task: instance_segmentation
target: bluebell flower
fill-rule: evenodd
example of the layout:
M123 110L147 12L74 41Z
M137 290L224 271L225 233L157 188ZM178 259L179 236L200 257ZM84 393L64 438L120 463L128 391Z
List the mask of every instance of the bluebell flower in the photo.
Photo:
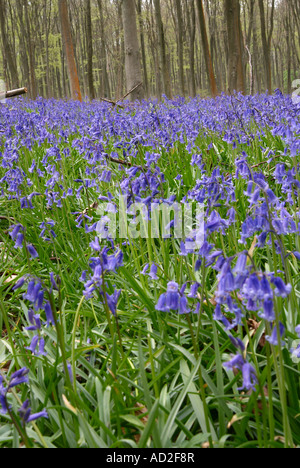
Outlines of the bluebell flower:
M7 389L4 385L3 378L0 374L0 406L1 408L0 413L5 414L8 412L8 406L7 401L6 399Z
M111 312L114 316L116 316L117 310L117 306L118 302L121 292L121 290L115 290L113 294L111 295L110 295L106 293L106 298L108 306Z
M242 387L239 387L238 390L242 390L244 389L248 391L251 390L255 391L255 386L258 382L255 369L254 368L251 364L246 362L243 366L242 369L243 383Z
M179 314L186 314L190 312L190 308L188 306L188 302L186 296L182 295L179 300L179 305L178 310Z
M255 386L258 382L255 370L251 364L246 361L241 354L236 354L238 355L233 356L230 361L223 364L224 367L234 370L232 369L236 368L242 372L243 382L242 386L237 389L239 390L244 390L248 391L251 390L255 390Z
M14 372L11 376L9 381L8 388L9 389L22 384L24 383L28 383L28 377L29 369L28 369L25 367L22 368Z
M176 311L180 311L180 313L187 313L188 309L187 303L185 299L181 299L186 296L183 295L186 284L182 287L179 292L179 287L177 283L173 281L170 281L167 286L167 292L162 294L159 299L156 305L156 310L167 312L172 311L170 310Z
M245 346L243 342L240 338L233 337L232 335L229 335L229 338L233 345L242 352L246 351L245 350Z
M28 244L27 247L27 249L32 258L34 258L34 259L39 257L39 256L35 248L30 244Z
M46 314L46 318L47 326L51 325L50 324L50 323L54 324L55 323L53 315L53 313L51 305L49 301L47 301L44 307L45 313Z
M142 271L141 270L141 274L145 275L148 274L152 280L157 280L158 278L157 274L158 268L156 264L154 263L151 264L151 267L149 263L147 263L144 267ZM149 273L147 273L148 271L149 270ZM150 270L148 269L150 268Z
M247 273L247 260L248 258L247 253L243 252L240 254L239 254L236 265L233 269L233 273L238 274L243 274Z
M172 281L168 283L167 288L167 292L162 294L160 297L156 306L156 310L164 311L177 310L178 310L179 304L180 295L178 291L179 287L177 283L173 281Z
M70 380L71 383L73 383L74 379L72 368L71 364L67 361L67 367Z
M276 346L280 343L278 343L278 338L277 325L275 325L272 330L272 332L270 336L266 336L266 339L271 345ZM283 336L285 329L284 325L280 322L279 325L279 329L280 339ZM282 347L284 344L284 342L282 340L280 344Z
M14 247L15 249L20 248L24 247L23 246L24 237L23 233L19 232L17 235L16 240Z
M286 285L280 277L273 277L271 280L271 282L275 285L275 289L274 291L276 296L279 296L284 298L288 296L291 292L292 290L292 286L289 284Z
M31 341L30 346L26 347L26 349L28 349L33 354L35 354L35 351L39 341L39 335L34 335Z
M298 359L300 359L300 341L295 347L290 350L292 357L294 357ZM300 325L297 325L295 329L295 331L299 339L300 339Z
M197 292L200 286L201 286L200 283L196 282L192 284L191 287L190 294L189 292L188 297L193 298L197 298Z
M60 279L58 275L55 279L54 276L53 272L50 272L51 292L53 289L57 291L59 290L59 288L57 283L61 282L60 281Z
M270 323L274 321L276 317L275 316L273 300L270 298L268 299L266 299L263 303L263 312L260 312L259 315L260 317Z
M43 410L40 412L32 414L31 412L31 408L29 406L29 400L26 400L18 411L22 421L23 425L27 424L38 419L42 418L48 418L48 414L46 410Z
M20 224L15 225L11 226L10 235L13 240L16 240L18 233L19 235L20 230L24 231L26 229Z
M157 274L158 268L156 264L155 263L151 263L153 264L151 265L149 275L152 280L157 280L158 278Z
M22 287L25 283L26 278L24 277L23 277L19 279L12 289L14 291Z
M41 330L41 324L40 315L38 314L35 315L31 308L28 312L28 319L31 325L30 326L25 328L26 330L31 331Z

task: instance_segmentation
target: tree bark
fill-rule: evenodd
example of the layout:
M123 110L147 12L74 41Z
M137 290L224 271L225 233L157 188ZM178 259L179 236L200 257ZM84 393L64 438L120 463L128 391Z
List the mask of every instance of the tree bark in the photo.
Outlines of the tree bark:
M143 67L144 79L144 88L146 96L149 97L149 85L147 69L146 53L145 48L144 27L143 23L142 10L142 0L138 0L137 6L138 10L139 26L140 30L140 34L141 50Z
M91 0L86 0L86 26L87 48L87 58L88 64L87 69L89 94L90 100L95 100L95 92L93 76L93 45L92 28L91 5Z
M181 0L175 0L176 13L177 17L177 22L178 28L177 35L178 51L179 71L179 75L180 91L182 96L186 95L185 94L184 70L184 47L183 36L184 38L183 29L183 20L182 13Z
M271 31L267 32L267 27L265 19L265 15L264 0L259 0L260 17L261 25L261 31L263 50L264 61L265 75L265 82L267 90L271 93L272 91L272 81L271 64L271 60L270 53L272 36L274 24L274 16L275 0L272 0L272 3L270 19L270 30Z
M0 23L2 42L3 50L5 58L7 63L10 76L10 87L15 88L19 87L19 80L17 67L15 58L13 56L10 44L7 37L5 25L5 0L0 0Z
M124 33L125 51L125 69L127 88L127 92L142 81L142 77L140 61L140 54L139 50L136 17L135 0L123 0L122 7L122 17ZM130 98L132 101L144 99L144 91L142 86L141 86L131 93Z
M189 51L190 74L190 92L192 97L195 97L196 93L196 89L195 66L195 47L196 25L196 18L194 1L191 2L190 10L187 14L188 27L189 35L189 40L190 44Z
M162 76L163 92L170 100L172 96L170 75L168 67L166 51L165 37L164 28L162 20L161 11L160 0L154 0L155 13L157 34L158 40L158 44L160 60L160 64Z
M225 0L225 13L227 26L228 44L228 86L230 91L236 91L245 93L245 81L243 61L243 45L240 15L240 4L239 0Z
M25 0L23 4L24 4L25 17L27 33L28 43L29 60L30 74L30 94L33 99L36 99L38 93L37 90L37 86L35 72L35 52L34 48L35 48L32 38L32 36L31 25L29 16L27 0Z
M203 50L206 68L208 80L212 96L215 97L218 95L218 91L216 81L213 64L212 62L209 44L208 39L206 24L204 12L203 4L202 0L196 0L196 3L198 11L198 16L201 35Z
M74 52L74 47L72 39L68 10L67 0L59 0L59 11L61 23L62 40L65 52L70 85L71 97L72 99L82 101L82 97L80 87L77 71Z

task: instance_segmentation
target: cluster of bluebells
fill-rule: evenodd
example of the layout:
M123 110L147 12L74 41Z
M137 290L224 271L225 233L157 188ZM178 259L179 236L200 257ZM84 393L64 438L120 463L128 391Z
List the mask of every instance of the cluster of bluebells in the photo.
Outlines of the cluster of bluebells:
M37 258L38 254L36 250L32 244L28 243L25 242L25 238L24 234L25 232L25 228L20 224L15 225L11 226L10 231L10 236L15 242L14 248L17 249L21 249L25 246L28 252L32 258Z
M191 312L195 313L199 313L200 302L198 301L195 309L193 311L190 307L188 303L188 298L197 298L197 291L200 285L200 284L196 282L192 284L189 295L184 294L188 283L184 283L180 289L178 283L174 281L170 281L167 286L167 290L165 293L161 294L155 307L157 311L161 311L166 312L175 311L181 314L186 314Z
M1 413L4 414L9 413L10 409L7 397L9 391L13 388L28 382L29 369L24 367L18 370L11 375L10 379L6 385L2 376L0 376L0 397ZM27 398L24 402L18 412L23 425L27 424L38 419L43 417L48 418L46 410L36 413L32 413L29 400Z
M231 341L234 346L238 351L236 355L233 355L231 360L225 363L224 362L224 367L231 370L238 369L242 374L243 379L243 383L239 390L247 390L245 391L255 390L255 387L258 382L256 372L253 366L246 360L244 356L245 352L245 347L243 342L239 338L235 338L230 335L229 337Z
M12 107L0 106L0 198L19 201L21 210L34 210L42 191L49 211L61 210L66 203L82 207L91 192L99 202L106 202L106 213L114 213L117 209L116 196L121 194L126 200L126 211L135 223L134 203L142 203L146 207L144 215L146 220L151 220L151 209L164 203L171 206L177 197L168 191L167 177L159 165L163 160L162 156L181 145L191 161L191 166L197 176L194 186L185 187L182 174L172 174L182 196L178 202L184 204L193 203L204 204L204 242L200 247L191 247L199 233L192 232L190 238L181 241L179 256L196 255L195 273L210 267L216 272L217 280L214 316L229 332L240 325L246 314L253 313L270 324L272 332L266 339L275 346L285 331L281 322L277 331L274 298L288 298L292 287L283 280L280 273L257 271L248 260L247 246L256 235L256 249L263 249L271 244L274 235L276 252L284 261L288 255L280 238L284 236L299 235L300 217L295 207L298 199L300 186L297 168L279 162L273 171L274 189L270 187L269 179L258 169L251 167L247 153L244 149L235 159L235 171L228 175L216 166L209 176L205 162L207 155L223 150L210 141L212 133L219 136L221 143L235 150L239 145L250 146L254 139L259 142L269 164L278 156L296 157L300 150L297 136L300 132L299 120L294 118L298 111L291 98L278 91L273 95L227 97L222 95L215 99L165 99L162 103L152 100L137 105L134 111L110 112L110 106L104 103L80 103L38 99L33 102L14 101ZM97 236L89 245L98 254L90 258L89 269L83 272L80 279L84 285L84 295L88 300L98 291L115 315L120 294L116 289L111 295L106 280L109 272L116 272L123 264L123 252L112 243L111 247L102 247ZM52 310L40 280L27 277L19 282L15 287L28 286L24 297L31 305L28 315L28 331L34 333L29 349L36 354L44 354L41 313L45 314L47 325L53 322ZM199 311L198 283L192 283L190 294L186 294L187 283L181 285L171 280L156 304L156 310L164 312L176 311L180 314ZM235 231L238 218L238 200L242 194L247 211L236 240L243 250L229 259L212 240L219 234L225 236ZM87 236L106 233L109 219L106 215L95 221L92 209L73 212L76 228L85 230ZM28 240L30 235L21 224L16 224L9 230L16 249L26 248L32 258L38 258L38 252ZM244 377L244 388L250 388L255 384L254 370L244 359L241 343L235 342L240 354L227 365L240 369ZM62 169L62 160L71 156L71 151L77 152L84 161L84 171L66 182ZM48 143L39 160L33 160L27 172L19 165L19 154L24 146L30 151L34 145L43 148ZM56 237L54 229L55 221L51 219L38 223L41 239L48 243ZM285 149L280 155L264 144L265 128L284 142ZM146 263L141 272L155 282L158 278L158 265ZM197 146L200 132L207 143L206 151ZM114 195L107 190L117 181L120 193ZM244 184L244 193L237 196L236 187L239 180ZM122 162L112 170L110 161L118 162ZM190 299L197 299L195 308L190 306ZM52 275L51 281L53 289L57 286ZM296 258L300 259L300 254L293 252ZM139 155L139 164L133 163Z
M26 285L26 291L23 295L23 299L30 303L30 307L28 311L28 319L29 325L25 329L33 333L30 345L26 348L29 350L36 356L42 356L46 355L45 349L45 340L43 334L43 327L45 326L49 327L50 325L55 323L54 320L53 313L47 290L40 279L27 275L19 280L13 288L14 291ZM50 274L51 288L49 293L52 293L53 289L58 290L58 286L53 274L53 273ZM41 310L45 315L46 321L44 324L40 314Z
M98 236L90 244L91 248L98 253L98 257L91 257L89 265L93 273L89 273L86 269L82 274L80 280L84 285L84 289L83 293L87 300L88 299L92 298L95 292L99 293L105 302L107 302L109 308L113 315L116 315L117 306L121 291L119 290L114 290L113 294L108 294L108 286L105 281L107 273L112 272L116 272L123 264L123 253L121 249L116 249L112 241L111 247L101 247Z

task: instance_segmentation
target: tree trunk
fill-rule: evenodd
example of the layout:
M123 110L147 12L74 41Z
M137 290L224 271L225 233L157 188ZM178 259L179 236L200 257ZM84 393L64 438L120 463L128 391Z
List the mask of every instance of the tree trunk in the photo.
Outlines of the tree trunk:
M25 16L27 32L28 44L29 57L30 75L30 94L33 99L36 99L38 92L37 93L37 88L35 72L35 53L34 49L35 47L32 38L31 26L29 17L27 0L25 0L24 3Z
M196 0L197 7L198 11L198 16L200 29L203 48L205 62L208 80L212 96L215 97L219 94L218 93L216 81L210 50L207 33L205 17L204 12L203 4L202 0Z
M25 86L29 86L29 66L28 59L24 37L26 37L26 33L25 29L23 11L23 4L21 1L17 2L17 7L20 26L19 40L20 46L21 66L23 85Z
M61 27L63 46L65 51L65 55L66 59L70 85L71 97L72 99L82 101L82 99L76 65L74 52L74 48L71 34L71 30L68 12L67 0L59 0L59 12L61 23Z
M265 76L265 82L267 90L271 93L272 91L272 82L271 63L271 59L270 54L272 34L273 33L275 0L272 0L272 6L270 22L271 21L269 34L267 31L267 27L265 19L264 0L259 0L260 17L261 25L261 31L263 51L264 60Z
M225 13L227 26L228 42L228 86L230 91L236 91L245 93L245 81L243 61L243 46L240 15L240 4L239 0L225 0Z
M10 76L10 84L9 82L11 88L19 88L19 83L18 72L15 58L13 56L12 52L11 47L6 34L5 21L5 0L0 0L0 23L2 42L3 50L5 58L7 63Z
M196 22L195 7L194 2L192 0L190 10L187 15L188 26L190 41L189 53L190 73L190 92L192 97L195 97L196 93L196 89L195 68L195 44L196 26Z
M144 28L143 24L142 9L142 0L138 0L137 6L138 10L139 24L140 30L140 34L141 50L143 67L144 79L144 87L146 96L149 97L149 83L147 69L146 53L145 48Z
M109 79L107 71L107 58L106 54L105 33L104 28L103 9L102 0L97 0L100 18L100 45L101 53L100 51L101 64L101 68L103 83L103 88L102 92L104 93L104 97L110 98L110 86Z
M158 38L158 44L160 60L160 65L162 74L163 92L170 100L172 96L171 83L167 60L165 39L165 35L164 30L161 13L160 0L154 0L155 13L157 34Z
M87 69L89 94L90 100L95 100L95 93L93 75L93 46L92 29L91 6L91 0L86 0L86 27L87 49L87 60L88 64Z
M177 17L177 24L178 28L177 35L178 53L179 67L179 75L180 91L182 96L186 95L185 94L184 71L184 42L183 37L184 39L183 28L183 22L182 13L181 0L175 0L176 13Z
M122 5L122 17L124 33L125 51L125 69L127 88L128 91L138 84L142 82L140 59L136 18L135 0L123 0ZM132 101L144 99L144 91L142 86L141 86L129 95Z

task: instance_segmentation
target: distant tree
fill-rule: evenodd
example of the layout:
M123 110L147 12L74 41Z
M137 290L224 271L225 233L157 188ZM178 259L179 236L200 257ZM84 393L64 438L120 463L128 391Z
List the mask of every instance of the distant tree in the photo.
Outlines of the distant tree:
M71 28L69 19L68 8L67 0L59 0L59 12L61 24L61 28L62 38L66 59L67 63L67 68L69 77L71 94L72 99L82 101L82 97L80 87L75 60L74 49L71 32Z
M185 94L185 90L184 69L184 43L183 39L184 35L183 28L183 16L182 11L181 0L175 0L175 4L177 20L177 39L178 49L179 71L179 77L180 91L182 96L186 95Z
M261 32L263 51L264 64L266 80L265 81L266 87L271 94L272 90L272 80L271 57L271 43L274 25L274 18L275 0L272 0L270 18L270 25L269 29L266 20L265 15L265 11L264 0L258 0L260 13L261 28Z
M196 94L196 87L195 64L195 49L196 27L196 20L195 7L194 0L190 1L189 10L187 7L187 19L189 39L189 56L190 78L190 93L193 98Z
M91 0L86 0L86 25L87 47L87 64L88 62L87 69L88 78L89 96L92 101L95 99L95 93L93 75L93 45L92 28L91 5Z
M142 0L137 0L137 7L139 24L141 49L142 59L144 78L144 87L145 93L148 98L149 95L149 85L147 68L146 53L145 46L144 27L142 13Z
M107 56L106 52L105 33L104 20L103 5L102 0L97 0L100 17L99 25L100 25L99 31L100 39L100 57L101 63L100 61L101 76L103 85L101 90L106 98L110 97L110 86L109 79L107 71Z
M127 87L127 91L129 91L135 86L142 82L142 77L140 60L140 56L136 18L135 0L122 0L122 16L124 33L125 51L125 70ZM130 94L130 100L142 99L144 96L144 91L142 85Z
M207 74L210 87L211 93L213 97L217 96L218 92L216 81L213 64L211 57L206 25L206 23L203 4L202 0L196 0L196 2L198 13L199 24L202 42L204 56Z
M235 90L239 92L245 93L245 82L243 58L243 38L241 26L240 9L240 0L225 0L225 14L227 26L228 48L228 86L231 92Z
M155 13L158 44L161 70L163 87L163 92L168 98L172 98L171 82L168 67L166 50L165 35L163 23L162 19L161 10L160 0L154 0Z
M35 47L33 38L32 33L32 24L28 9L28 4L27 0L20 0L24 8L25 14L26 32L28 48L29 61L30 83L30 95L32 99L36 98L38 94L35 71L36 67L35 58Z
M6 10L5 5L5 0L0 0L0 23L1 33L3 52L5 58L7 62L8 67L10 76L10 81L9 83L11 88L17 88L19 85L19 80L16 60L13 54L9 40L6 31L6 23L5 14Z

